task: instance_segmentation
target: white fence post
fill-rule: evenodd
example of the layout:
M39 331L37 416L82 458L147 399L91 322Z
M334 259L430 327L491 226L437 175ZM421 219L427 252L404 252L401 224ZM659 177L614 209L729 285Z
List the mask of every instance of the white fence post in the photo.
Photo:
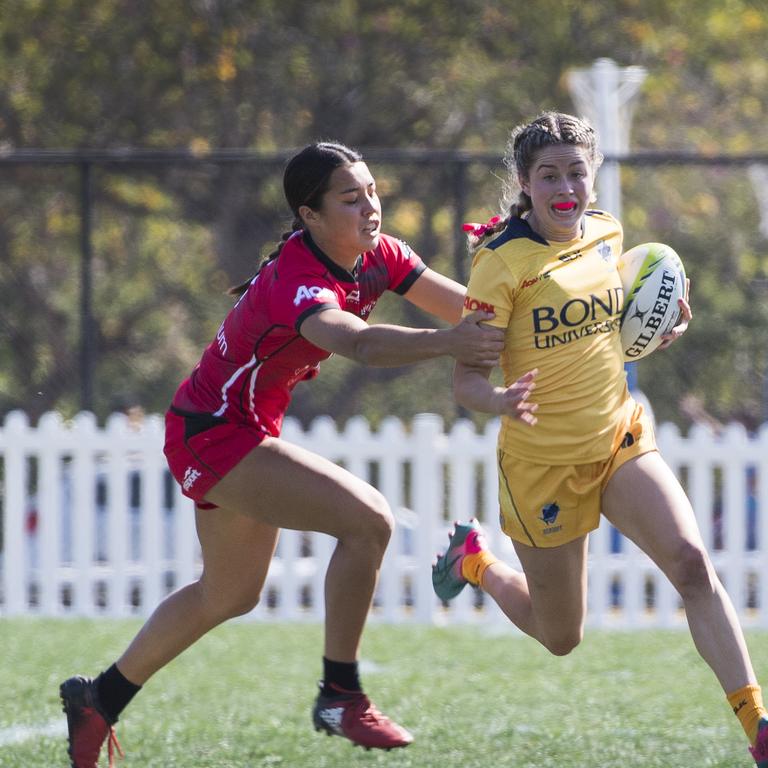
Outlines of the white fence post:
M95 616L93 566L96 538L95 492L96 422L94 414L82 412L76 417L73 430L76 438L72 447L72 466L73 488L72 511L72 534L74 579L73 602L74 612L80 616Z
M436 601L431 584L431 573L428 565L434 557L433 543L435 539L435 531L439 529L442 518L441 510L442 502L442 462L438 447L438 440L442 435L443 425L441 417L431 414L418 414L413 420L413 451L412 458L413 506L419 520L419 535L416 542L415 551L417 567L413 576L414 612L417 621L424 623L431 622Z
M20 578L29 566L24 557L25 549L24 531L26 506L25 502L26 454L26 439L29 429L28 420L24 414L16 412L8 415L0 443L4 458L5 502L3 512L3 555L2 590L4 602L4 612L8 615L18 615L26 612L26 579Z
M32 568L39 568L39 602L41 612L46 615L58 615L61 611L61 604L58 598L59 582L59 565L64 553L64 539L69 540L70 530L63 531L61 509L63 502L61 490L62 485L61 476L63 471L59 445L64 425L58 414L48 413L41 418L38 430L42 439L39 454L39 479L36 497L38 504L36 524L40 544L35 553L37 562L30 564ZM34 551L31 545L28 551Z
M127 420L123 414L113 414L108 421L106 427L107 439L113 446L107 471L107 496L110 515L107 536L107 559L111 564L112 573L109 579L108 598L108 609L110 614L116 616L124 616L129 614L129 581L128 574L132 531L129 518L130 482L130 470L128 456L128 447L131 436L127 428Z
M403 610L408 598L406 594L413 582L414 574L409 565L413 558L412 546L415 538L419 535L420 521L412 510L407 509L403 479L403 466L405 458L402 449L409 442L401 421L391 417L383 421L378 434L379 456L379 489L389 501L395 513L397 523L391 543L386 552L380 575L377 597L381 620L395 623Z

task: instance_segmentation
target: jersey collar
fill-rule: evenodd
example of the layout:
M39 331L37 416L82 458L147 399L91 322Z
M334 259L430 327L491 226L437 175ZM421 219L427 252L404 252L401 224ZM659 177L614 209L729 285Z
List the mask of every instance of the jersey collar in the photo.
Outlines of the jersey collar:
M526 238L538 243L549 246L555 245L559 246L568 244L547 240L532 229L527 218L512 217L507 226L497 237L490 242L488 246L492 249L496 248L513 239L522 238ZM579 239L584 237L586 230L586 221L584 216L580 223L580 235L574 240L567 242L574 242Z
M527 220L512 216L505 229L488 242L486 247L493 250L514 239L526 238L547 246L549 245L548 241L536 233L530 226Z
M326 255L313 240L309 231L305 229L303 232L303 240L305 244L317 259L338 279L347 282L357 282L362 263L362 255L358 256L354 266L351 271L345 269L339 265Z

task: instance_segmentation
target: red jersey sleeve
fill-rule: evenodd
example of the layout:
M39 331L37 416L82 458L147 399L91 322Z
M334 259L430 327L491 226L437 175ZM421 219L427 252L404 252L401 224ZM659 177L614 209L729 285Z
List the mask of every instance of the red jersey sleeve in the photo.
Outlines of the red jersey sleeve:
M313 275L311 279L304 282L297 281L282 294L281 309L286 325L298 330L305 319L316 312L328 309L340 309L343 298L337 291L338 287L335 283Z
M405 294L426 268L424 263L405 241L390 236L382 235L380 241L380 250L385 259L390 277L389 289L401 295Z

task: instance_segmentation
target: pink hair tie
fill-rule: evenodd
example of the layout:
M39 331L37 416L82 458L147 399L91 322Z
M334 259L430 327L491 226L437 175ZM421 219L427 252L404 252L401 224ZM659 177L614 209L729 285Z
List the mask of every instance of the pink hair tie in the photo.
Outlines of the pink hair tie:
M497 215L489 219L485 224L471 223L464 223L462 226L462 230L469 233L477 238L481 238L492 232L495 227L501 220L501 216Z

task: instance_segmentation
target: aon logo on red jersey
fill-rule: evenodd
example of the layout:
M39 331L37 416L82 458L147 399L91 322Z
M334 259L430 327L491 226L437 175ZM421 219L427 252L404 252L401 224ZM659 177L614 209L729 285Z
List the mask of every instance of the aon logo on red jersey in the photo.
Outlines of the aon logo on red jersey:
M315 299L321 297L335 301L336 297L335 293L329 288L320 286L306 286L302 285L298 289L294 298L293 302L295 306L298 306L302 301Z

